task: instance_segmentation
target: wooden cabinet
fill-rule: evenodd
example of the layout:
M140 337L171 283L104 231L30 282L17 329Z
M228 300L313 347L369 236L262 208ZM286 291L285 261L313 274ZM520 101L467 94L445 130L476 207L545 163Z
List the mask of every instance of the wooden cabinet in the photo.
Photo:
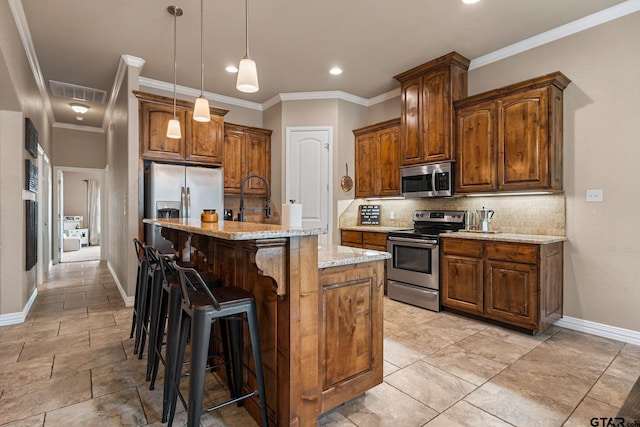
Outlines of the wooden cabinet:
M182 100L176 100L176 118L180 121L182 138L178 139L166 138L167 123L174 117L173 108L173 99L135 91L135 94L139 100L140 120L140 154L143 159L177 162L191 164L221 165L223 160L222 150L223 146L224 116L228 111L211 107L211 121L206 123L198 122L192 119L193 104Z
M263 176L270 184L271 168L271 130L257 128L226 123L224 127L224 178L225 194L240 194L242 180L249 174L257 174ZM245 195L266 195L266 187L260 179L251 179L245 184Z
M444 56L405 72L394 77L401 83L401 125L400 144L401 148L400 161L402 166L416 165L430 162L450 160L454 159L453 132L453 102L467 96L467 72L469 60L455 52Z
M538 332L546 328L562 317L562 269L563 259L561 242L542 245L521 243L452 239L443 238L442 243L441 272L442 282L442 303L445 307L466 312L525 329L532 332Z
M318 322L319 338L318 342L319 368L322 386L322 404L319 412L323 413L361 394L368 389L382 382L383 350L383 306L384 262L379 261L331 268L320 269L318 279L321 291L319 317Z
M476 192L562 190L562 91L570 81L562 74L558 72L457 101L455 105L456 129L456 193L471 193Z
M362 231L346 230L341 230L341 245L346 246L383 251L387 251L387 233L385 232Z
M478 314L483 313L483 286L482 243L477 241L468 241L447 239L443 241L443 250L441 274L441 285L442 305L455 308Z
M355 197L392 196L400 195L399 145L400 119L395 119L358 129L353 131L355 138Z

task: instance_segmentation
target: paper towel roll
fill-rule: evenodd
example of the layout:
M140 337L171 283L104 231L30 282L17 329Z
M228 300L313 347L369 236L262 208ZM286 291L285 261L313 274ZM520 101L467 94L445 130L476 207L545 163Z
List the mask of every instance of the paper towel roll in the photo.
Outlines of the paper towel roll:
M281 222L283 227L302 227L302 204L282 204L282 214L281 216L282 220Z

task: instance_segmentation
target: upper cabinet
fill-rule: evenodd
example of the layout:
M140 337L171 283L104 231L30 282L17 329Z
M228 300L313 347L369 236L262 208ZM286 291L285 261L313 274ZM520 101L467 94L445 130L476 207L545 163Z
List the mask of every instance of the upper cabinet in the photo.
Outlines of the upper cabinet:
M548 75L470 97L455 103L456 135L456 192L465 193L505 191L551 191L562 190L562 101L564 89L571 81L559 71Z
M271 130L257 128L226 123L224 127L224 180L225 194L240 194L242 180L250 174L262 175L270 184L271 168ZM267 190L263 182L258 179L250 179L245 185L244 193L248 195L265 195Z
M452 160L454 156L453 135L453 102L467 96L467 71L470 60L454 52L400 74L394 77L401 83L401 111L400 158L401 166L415 165L438 161Z
M401 191L400 186L399 160L400 150L399 142L400 124L400 119L395 119L358 129L353 131L355 138L355 197L392 196L399 195Z
M228 110L211 108L211 121L206 123L198 122L192 119L193 103L180 100L176 100L176 118L180 121L182 138L178 139L166 138L167 123L173 118L173 98L154 95L136 91L135 94L139 100L140 122L140 153L142 158L152 160L168 161L194 164L221 165L223 160L224 117Z

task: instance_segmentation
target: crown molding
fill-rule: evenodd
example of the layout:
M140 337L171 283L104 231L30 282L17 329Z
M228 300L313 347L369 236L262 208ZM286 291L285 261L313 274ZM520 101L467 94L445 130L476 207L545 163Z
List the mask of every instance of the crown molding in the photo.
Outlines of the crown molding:
M640 10L640 0L629 0L601 11L558 27L540 34L510 45L474 59L470 61L469 71L507 58L540 46L569 36L588 29L636 12Z
M127 71L128 67L133 67L140 71L145 63L144 59L128 55L121 55L118 67L112 88L110 92L110 97L106 107L102 125L102 129L106 131L111 119L114 108Z
M369 99L368 102L368 106L370 106L387 101L388 100L398 97L401 95L401 91L400 87L398 87L387 92Z
M9 5L19 34L22 42L25 53L38 89L43 101L45 111L51 124L55 122L55 117L44 78L39 64L31 36L22 5L21 0L9 0Z
M88 132L105 133L105 129L98 127L87 126L72 124L56 122L51 127L58 128L68 129Z
M213 93L205 91L204 94L208 100L251 109L262 111L262 104ZM173 92L173 83L165 82L140 76L138 80L139 85L142 87L153 88L169 92ZM196 98L200 96L201 92L200 90L178 85L176 87L176 93L187 96Z

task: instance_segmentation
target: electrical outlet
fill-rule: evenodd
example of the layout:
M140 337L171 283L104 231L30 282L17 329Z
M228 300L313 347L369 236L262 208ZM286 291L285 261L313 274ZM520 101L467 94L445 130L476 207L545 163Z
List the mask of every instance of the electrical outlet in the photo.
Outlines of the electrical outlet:
M395 220L395 213L394 211L390 211L389 216L389 218L393 220L394 218Z
M589 189L587 190L586 191L586 202L602 202L603 200L603 190L599 189Z

